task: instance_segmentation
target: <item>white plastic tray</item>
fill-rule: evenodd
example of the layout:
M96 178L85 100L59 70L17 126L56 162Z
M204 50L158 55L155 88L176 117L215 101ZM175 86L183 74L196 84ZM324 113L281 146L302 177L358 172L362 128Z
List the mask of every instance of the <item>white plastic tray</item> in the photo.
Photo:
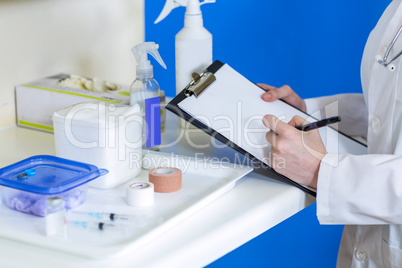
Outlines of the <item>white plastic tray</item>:
M155 193L155 202L152 206L141 208L128 206L125 200L125 184L111 190L99 190L90 188L86 202L74 211L119 213L132 215L132 219L126 224L121 224L109 231L98 231L82 229L67 224L67 240L45 237L45 219L12 210L0 203L0 237L15 240L65 252L93 258L107 257L124 254L137 248L154 238L231 189L239 179L252 171L250 167L212 161L208 159L198 159L175 155L159 153L145 154L144 163L145 167L150 168L157 166L170 166L177 167L183 170L182 190L174 193ZM140 175L131 181L148 181L148 170L143 169Z

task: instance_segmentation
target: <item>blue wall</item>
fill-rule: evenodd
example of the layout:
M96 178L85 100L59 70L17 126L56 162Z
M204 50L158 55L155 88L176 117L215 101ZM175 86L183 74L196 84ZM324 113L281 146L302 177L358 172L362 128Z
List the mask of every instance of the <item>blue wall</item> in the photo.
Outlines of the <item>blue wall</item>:
M287 1L276 0L231 1L217 0L216 4L209 4L202 6L205 27L213 34L214 48L214 58L229 64L253 82L262 82L277 86L288 84L304 98L347 92L361 92L360 75L360 62L367 37L390 0L315 0L305 1L291 0ZM259 267L334 267L342 226L319 226L315 214L315 204L212 264L211 267ZM175 96L174 49L174 37L183 26L185 8L177 8L164 20L157 25L153 24L163 7L166 0L145 0L145 41L154 41L160 45L160 53L169 69L165 70L154 63L155 77L168 96Z
M208 268L212 268L229 267L233 268L238 267L251 267L296 268L300 267L317 268L328 268L335 267L340 240L343 229L343 226L320 226L315 215L316 207L315 203L300 212L264 233L223 257L208 266Z
M213 34L214 52L213 58L227 63L254 82L264 82L277 86L288 83L303 97L307 97L344 92L361 92L360 77L360 62L366 38L390 0L333 0L325 1L319 0L301 1L291 0L287 1L279 0L228 1L218 0L215 4L207 4L202 6L205 27ZM165 0L146 0L145 13L146 18L145 33L146 41L154 41L160 44L160 54L168 66L167 70L162 69L154 60L155 77L169 96L175 96L174 37L184 25L184 8L177 8L164 20L158 24L153 23L164 6Z

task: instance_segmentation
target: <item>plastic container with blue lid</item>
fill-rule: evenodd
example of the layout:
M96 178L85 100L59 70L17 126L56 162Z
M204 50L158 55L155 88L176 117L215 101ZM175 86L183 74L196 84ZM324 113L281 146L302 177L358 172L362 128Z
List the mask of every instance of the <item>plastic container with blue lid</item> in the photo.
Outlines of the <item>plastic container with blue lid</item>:
M109 172L104 169L99 169L93 165L66 159L47 155L38 155L23 160L0 169L0 185L5 186L3 190L3 199L9 208L26 213L39 216L44 216L47 205L46 201L48 197L54 195L61 196L64 200L66 205L66 209L71 209L80 205L85 201L87 192L87 182L95 179Z

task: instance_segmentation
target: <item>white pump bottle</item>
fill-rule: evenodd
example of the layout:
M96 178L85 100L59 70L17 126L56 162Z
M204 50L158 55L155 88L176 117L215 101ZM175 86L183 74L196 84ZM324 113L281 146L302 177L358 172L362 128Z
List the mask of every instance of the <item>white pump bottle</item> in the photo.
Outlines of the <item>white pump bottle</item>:
M184 24L184 28L176 35L175 40L176 76L176 94L182 91L191 81L193 72L201 73L202 71L212 63L212 34L203 27L203 20L200 5L207 3L215 3L215 0L205 0L200 3L199 0L167 0L161 13L155 22L155 24L159 22L169 15L174 8L181 6L186 6L186 10Z

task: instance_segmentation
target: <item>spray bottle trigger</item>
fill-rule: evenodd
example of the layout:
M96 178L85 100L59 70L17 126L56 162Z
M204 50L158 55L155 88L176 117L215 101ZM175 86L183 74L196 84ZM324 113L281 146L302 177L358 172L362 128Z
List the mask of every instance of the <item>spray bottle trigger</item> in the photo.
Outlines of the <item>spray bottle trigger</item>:
M156 24L165 18L171 11L172 10L177 7L177 3L173 0L167 0L163 8L161 13L160 13L158 17L154 22L154 24Z
M163 20L164 18L168 16L173 9L181 6L185 7L188 6L188 3L194 2L190 0L166 0L165 4L162 10L162 11L158 17L155 21L154 24L156 24ZM196 0L197 2L198 3L197 6L199 6L208 3L214 3L217 1L215 0L204 0L202 3L198 2L200 0Z
M131 49L134 55L137 62L137 66L148 68L146 67L151 66L150 62L147 57L147 53L153 56L158 62L162 67L166 69L166 66L161 57L158 51L159 45L154 43L155 42L146 42L135 46Z
M158 17L155 21L154 24L157 24L167 16L168 16L173 9L178 7L181 6L186 6L188 1L189 0L166 0L166 2L162 10L162 11Z
M158 46L157 44L155 49L147 49L147 52L154 57L157 62L165 69L167 69L167 68L158 51L159 45Z
M216 0L205 0L202 2L200 2L200 6L204 4L211 3L216 3Z

